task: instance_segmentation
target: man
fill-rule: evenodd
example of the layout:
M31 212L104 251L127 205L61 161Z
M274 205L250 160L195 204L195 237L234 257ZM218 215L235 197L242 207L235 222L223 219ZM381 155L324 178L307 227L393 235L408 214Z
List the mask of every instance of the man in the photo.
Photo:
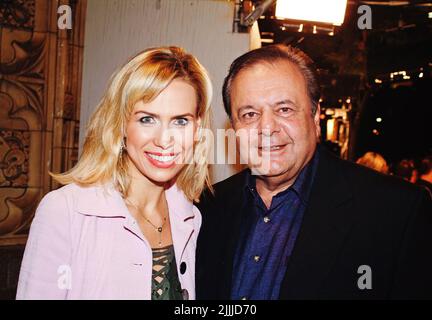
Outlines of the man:
M393 173L394 175L412 183L415 183L417 179L417 174L416 169L412 160L404 159L397 163L393 169Z
M238 132L240 150L250 149L249 169L215 185L214 193L203 196L199 205L203 215L203 223L197 244L197 272L196 283L198 299L355 299L432 298L432 224L431 203L425 192L414 186L335 157L319 146L319 88L311 61L301 50L276 44L246 53L233 62L223 88L224 105L234 129ZM245 132L251 132L250 139L240 139ZM261 165L265 159L270 159L270 165L265 168ZM253 132L258 132L257 138L253 137Z
M431 195L432 197L432 156L428 156L421 160L419 171L419 179L415 183L427 189L428 191Z

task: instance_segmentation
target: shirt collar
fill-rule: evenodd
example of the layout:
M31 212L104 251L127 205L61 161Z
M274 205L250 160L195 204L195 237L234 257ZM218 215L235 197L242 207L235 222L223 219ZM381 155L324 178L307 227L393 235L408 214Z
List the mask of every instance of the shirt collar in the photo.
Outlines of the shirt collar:
M129 216L129 212L119 191L111 184L105 184L105 185L82 188L79 188L75 191L78 193L75 198L79 200L76 203L76 210L83 214L104 217L125 217ZM179 189L176 184L174 184L166 190L165 193L169 209L169 211L176 215L184 221L194 217L193 203L187 199L182 190Z
M310 193L313 182L318 165L319 157L319 148L317 147L312 158L301 171L294 183L294 184L285 190L277 194L275 197L276 198L284 197L290 190L294 191L299 198L303 204L307 205L309 198ZM246 173L246 177L244 187L245 192L253 195L253 197L259 196L256 190L256 176L251 174L250 168Z

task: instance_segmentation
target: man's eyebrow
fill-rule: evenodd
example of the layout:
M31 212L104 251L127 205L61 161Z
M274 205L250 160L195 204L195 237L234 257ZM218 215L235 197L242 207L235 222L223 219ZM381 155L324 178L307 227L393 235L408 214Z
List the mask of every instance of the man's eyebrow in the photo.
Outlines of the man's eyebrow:
M279 101L274 104L274 106L286 105L287 104L291 105L296 106L296 103L293 101L289 99L285 99L280 101Z
M246 109L254 109L254 106L250 105L246 105L241 107L240 107L237 112L238 113L239 113Z
M272 105L275 106L284 105L288 104L291 105L296 106L296 103L290 99L284 99L282 100L277 102ZM252 105L247 105L243 106L238 109L238 113L246 109L254 109L256 108Z

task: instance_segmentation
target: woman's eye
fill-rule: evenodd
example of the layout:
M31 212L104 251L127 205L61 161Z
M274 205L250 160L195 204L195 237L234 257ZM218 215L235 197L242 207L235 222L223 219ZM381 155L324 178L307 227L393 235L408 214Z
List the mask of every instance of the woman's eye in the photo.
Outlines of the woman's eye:
M154 124L155 122L154 118L150 116L147 116L140 118L139 121L144 124Z
M188 119L184 118L178 118L180 119L175 119L174 122L175 125L180 126L185 126L189 123Z

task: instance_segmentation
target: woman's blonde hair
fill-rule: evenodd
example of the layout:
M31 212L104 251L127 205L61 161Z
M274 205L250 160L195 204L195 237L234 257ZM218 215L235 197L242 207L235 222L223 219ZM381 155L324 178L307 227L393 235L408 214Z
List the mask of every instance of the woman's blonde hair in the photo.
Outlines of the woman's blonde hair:
M82 186L86 186L111 182L116 186L121 194L126 197L131 183L127 173L127 168L129 164L123 151L123 140L125 136L125 128L135 104L140 101L147 103L154 99L175 79L182 79L194 87L197 95L197 116L200 120L200 127L204 129L209 128L210 104L212 97L212 86L207 72L194 56L177 47L148 48L131 59L113 75L107 90L89 121L82 151L79 161L70 171L60 174L50 174L61 184L76 183ZM176 184L184 193L189 200L197 200L206 186L211 189L209 177L208 164L209 141L200 137L194 146L194 161L183 168L177 177Z
M389 170L386 160L379 153L371 152L367 152L360 158L356 161L356 163L370 168L382 173L387 174Z

